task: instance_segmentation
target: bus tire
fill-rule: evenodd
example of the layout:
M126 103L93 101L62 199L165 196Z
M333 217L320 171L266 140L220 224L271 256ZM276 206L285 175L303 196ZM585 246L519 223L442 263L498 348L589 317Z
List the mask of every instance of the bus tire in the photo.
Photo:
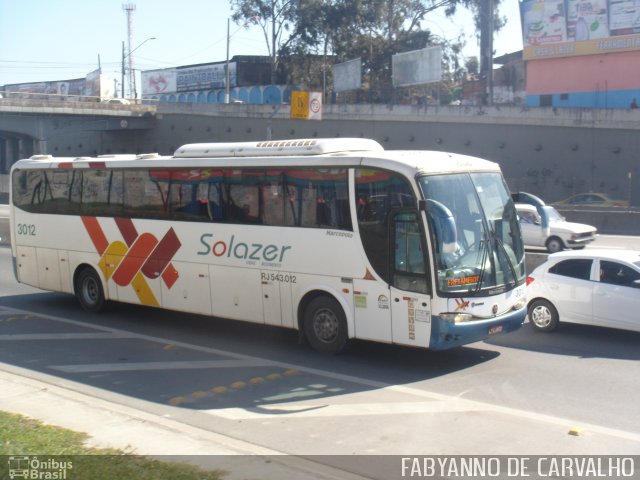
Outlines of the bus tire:
M98 313L103 310L105 303L105 298L101 280L95 270L89 267L84 267L78 274L74 283L74 289L75 295L81 306L85 311L93 313Z
M313 348L317 351L324 354L333 355L343 352L348 343L348 335L346 317L344 312L338 301L331 297L325 296L318 296L311 301L305 309L303 325L305 336Z

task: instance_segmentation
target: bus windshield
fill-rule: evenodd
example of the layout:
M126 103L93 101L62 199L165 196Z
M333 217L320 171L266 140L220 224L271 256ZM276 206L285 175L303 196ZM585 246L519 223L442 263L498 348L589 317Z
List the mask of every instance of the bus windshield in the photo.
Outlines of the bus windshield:
M424 176L417 179L425 199L434 253L438 291L444 296L470 296L502 293L523 283L525 276L524 249L515 208L501 173L466 173Z

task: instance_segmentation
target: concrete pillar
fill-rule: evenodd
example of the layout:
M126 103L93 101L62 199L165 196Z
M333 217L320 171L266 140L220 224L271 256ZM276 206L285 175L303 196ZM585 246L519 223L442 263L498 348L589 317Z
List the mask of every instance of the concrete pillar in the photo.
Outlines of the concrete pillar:
M5 138L0 138L0 174L4 174L8 173L9 169L9 165L7 153L7 142Z

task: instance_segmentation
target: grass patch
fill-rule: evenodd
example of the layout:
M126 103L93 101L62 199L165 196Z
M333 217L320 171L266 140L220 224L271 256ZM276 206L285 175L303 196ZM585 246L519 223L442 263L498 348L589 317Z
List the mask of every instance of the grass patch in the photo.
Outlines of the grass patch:
M48 478L81 478L85 480L129 480L133 479L148 480L222 480L227 472L219 470L205 471L189 464L164 462L130 454L121 450L86 447L85 442L89 435L59 427L46 425L39 421L19 415L0 412L0 455L5 456L37 458L38 462L46 462L52 458L56 463L50 468L51 464L38 468L38 472L61 472L57 465L66 465L66 477L49 476ZM9 461L0 461L0 478L9 478L9 467L15 468L17 463L10 464ZM23 462L20 468L28 468L27 462Z

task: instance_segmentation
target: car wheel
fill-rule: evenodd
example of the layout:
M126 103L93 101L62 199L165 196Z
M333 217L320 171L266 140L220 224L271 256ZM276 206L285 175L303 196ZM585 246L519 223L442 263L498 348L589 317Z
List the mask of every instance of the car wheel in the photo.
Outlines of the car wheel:
M333 298L326 296L321 296L313 299L309 304L305 310L303 326L306 338L314 349L321 353L333 355L339 353L344 350L347 345L348 341L346 318L343 310L339 303Z
M559 322L559 316L556 308L549 302L546 300L540 299L531 303L528 309L528 314L529 320L535 330L543 332L551 332L556 328Z
M546 242L546 247L549 252L552 253L558 252L563 250L564 249L564 245L561 239L557 237L550 237Z
M87 267L79 272L75 281L74 288L75 295L83 309L88 312L97 313L103 310L105 303L105 298L101 280L97 273L91 268Z

